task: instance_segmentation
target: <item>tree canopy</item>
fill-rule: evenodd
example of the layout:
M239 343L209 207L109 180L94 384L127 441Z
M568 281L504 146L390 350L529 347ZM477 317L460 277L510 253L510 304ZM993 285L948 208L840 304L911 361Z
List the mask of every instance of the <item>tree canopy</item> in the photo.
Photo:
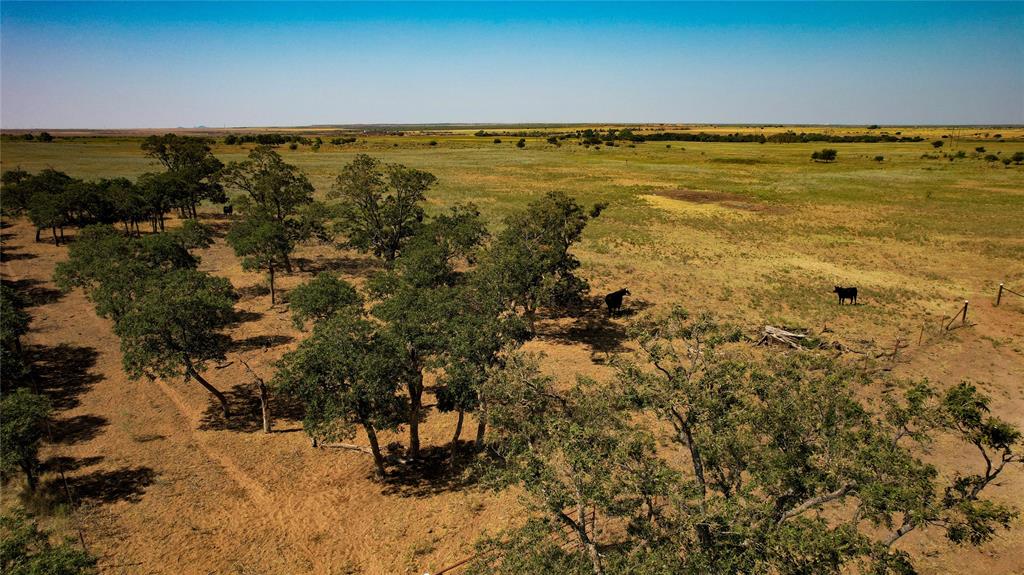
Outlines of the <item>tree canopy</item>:
M165 169L166 182L172 187L175 207L179 208L183 216L197 218L197 206L203 201L210 201L220 203L226 201L223 189L218 180L218 175L223 166L222 162L213 155L211 145L212 141L204 138L166 134L162 136L153 135L146 138L141 145L142 150L149 156L157 160Z
M287 394L301 399L305 406L304 430L312 437L329 441L352 438L358 426L364 430L369 440L378 477L386 475L385 462L375 433L382 429L393 429L401 423L406 412L404 401L396 392L398 383L404 378L405 360L400 343L377 329L355 309L347 309L316 323L311 337L302 342L296 350L285 355L279 364L279 370L274 381L276 387Z
M521 484L542 514L523 526L481 543L484 550L468 571L474 573L548 572L585 573L841 573L855 567L870 573L913 573L911 558L892 545L912 530L928 527L942 529L951 543L976 545L989 540L1017 516L1017 510L984 497L984 492L1009 466L1021 464L1021 434L1015 427L989 413L989 398L965 382L940 394L924 381L894 381L879 405L862 401L859 388L872 383L867 375L817 352L795 352L757 360L733 346L739 332L705 314L693 317L678 308L666 316L638 324L631 331L638 353L615 360L616 381L606 386L582 380L568 389L539 373L535 363L517 357L494 375L485 390L493 433L489 448L496 456L482 462L498 485ZM941 436L962 442L977 453L980 473L964 465L948 480L922 458L927 444ZM652 416L665 422L667 434L653 436L636 422ZM654 451L656 442L667 442L671 449ZM596 521L612 527L597 532Z
M436 182L436 177L429 173L397 164L382 165L380 161L364 154L359 154L350 163L343 167L328 197L339 200L338 212L339 220L338 229L345 237L347 245L360 250L371 252L389 262L396 258L405 240L414 234L424 218L424 211L421 205L429 188Z
M195 379L219 400L226 417L230 413L226 398L200 375L208 361L223 360L231 338L222 333L223 328L235 320L234 303L238 297L227 279L188 269L176 269L149 280L125 313L118 319L114 332L120 337L124 369L130 376L169 377L182 376Z

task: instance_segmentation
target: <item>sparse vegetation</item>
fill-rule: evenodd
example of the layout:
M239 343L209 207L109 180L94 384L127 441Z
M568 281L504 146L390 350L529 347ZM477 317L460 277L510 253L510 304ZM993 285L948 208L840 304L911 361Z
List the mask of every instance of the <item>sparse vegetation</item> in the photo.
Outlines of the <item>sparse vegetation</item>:
M844 161L821 168L806 161L815 146L760 127L757 141L694 141L688 155L642 141L653 129L529 130L511 137L549 143L522 152L441 128L336 144L285 156L271 150L210 147L227 165L211 179L233 195L234 216L200 200L194 210L170 168L143 176L138 140L62 136L51 144L5 140L4 204L3 401L28 392L32 385L50 402L54 443L44 434L37 444L35 502L63 490L55 466L66 465L69 492L120 529L134 529L135 513L156 513L168 483L187 477L203 487L182 495L205 512L219 505L249 526L268 501L287 500L319 545L344 552L344 568L368 572L435 570L487 528L469 573L941 571L955 560L1000 561L1020 537L1012 504L1017 494L1020 439L1011 405L1003 398L1020 354L1003 322L1016 299L995 310L972 295L971 323L947 336L920 331L918 309L945 309L965 289L988 295L990 276L1015 279L1020 143L1011 135L999 154L966 155L976 147L957 135L955 150L920 159L921 146L901 142L836 142ZM52 188L67 247L33 243L28 197ZM813 327L805 350L751 348L745 341L762 324ZM245 570L250 566L230 547L189 552L211 571ZM973 382L900 345L920 334L932 352L955 353ZM289 525L260 525L283 542L282 560L304 559ZM633 295L616 317L605 317L602 294L628 287ZM861 306L834 306L832 283L861 287ZM99 314L42 283L57 263L56 281L65 291L81 287ZM85 537L106 567L120 553L85 524ZM155 467L163 487L136 501L146 486L127 465ZM453 539L427 528L472 513L465 536ZM675 303L713 309L737 325L720 324L710 313L687 315L672 308ZM280 421L271 435L259 431L260 400ZM971 258L971 272L955 281L943 269L948 262ZM193 531L157 522L154 537L196 536ZM205 530L200 511L179 507L183 521ZM305 430L323 450L311 450L286 432ZM89 457L92 448L118 446L119 459ZM344 515L318 498L351 497ZM27 476L3 452L6 479ZM922 532L931 556L925 561L910 532ZM907 134L928 143L938 132L913 127ZM353 526L375 521L371 545ZM276 284L269 294L260 277L273 266ZM83 357L94 347L102 355L93 367ZM358 153L386 153L391 165ZM885 217L864 217L884 201ZM164 384L141 390L148 375Z

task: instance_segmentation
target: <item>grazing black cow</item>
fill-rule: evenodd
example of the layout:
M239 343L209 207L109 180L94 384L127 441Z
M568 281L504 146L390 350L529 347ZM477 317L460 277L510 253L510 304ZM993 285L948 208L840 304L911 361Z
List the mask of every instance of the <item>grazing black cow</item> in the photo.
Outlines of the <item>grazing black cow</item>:
M609 315L613 315L619 311L622 305L624 296L631 295L627 289L623 289L610 293L605 296L605 301L607 305Z
M230 204L228 204L223 206L223 211L224 215L229 215L233 214L233 206Z
M858 292L856 287L852 287L846 288L838 286L834 286L834 291L838 296L840 305L842 305L845 300L849 300L852 304L856 305Z

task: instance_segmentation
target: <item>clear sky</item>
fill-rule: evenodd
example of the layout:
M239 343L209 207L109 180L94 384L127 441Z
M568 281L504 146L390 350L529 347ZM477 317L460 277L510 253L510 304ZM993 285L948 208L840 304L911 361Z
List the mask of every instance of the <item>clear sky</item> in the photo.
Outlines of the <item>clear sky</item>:
M3 128L95 128L298 125L363 123L636 122L899 124L1024 123L1024 2L818 3L495 3L90 3L4 2L0 6L0 122Z

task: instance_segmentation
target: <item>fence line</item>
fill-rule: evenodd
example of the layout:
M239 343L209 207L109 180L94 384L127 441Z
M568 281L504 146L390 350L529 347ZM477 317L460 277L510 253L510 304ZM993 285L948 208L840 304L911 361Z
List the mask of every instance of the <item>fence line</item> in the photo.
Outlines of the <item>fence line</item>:
M963 307L955 314L950 318L948 323L945 323L944 329L948 331L953 323L958 317L962 317L961 325L965 325L967 320L968 307L969 303L968 300L964 300Z
M1020 297L1024 297L1024 294L1019 293L1009 288L1006 288L1004 284L1000 282L995 305L995 306L999 306L1004 291L1016 295Z

